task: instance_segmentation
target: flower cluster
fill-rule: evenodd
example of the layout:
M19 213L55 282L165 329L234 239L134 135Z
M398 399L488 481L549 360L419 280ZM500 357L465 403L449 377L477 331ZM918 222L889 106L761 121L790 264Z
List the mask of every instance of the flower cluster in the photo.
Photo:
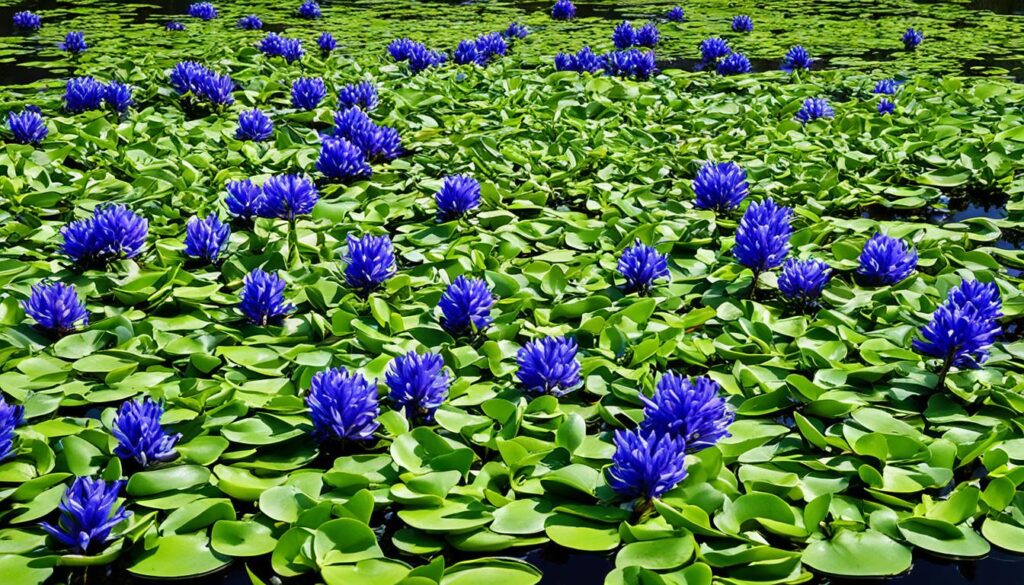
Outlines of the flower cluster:
M312 377L310 391L306 398L314 427L313 434L320 442L341 441L358 441L370 439L378 427L379 404L376 385L370 383L358 372L349 373L345 367L328 369L317 373Z
M529 29L525 26L516 22L511 22L503 34L507 39L523 39L527 37L529 33Z
M386 382L389 389L389 397L397 410L404 410L408 420L432 421L435 412L444 402L447 397L451 381L444 367L444 361L439 354L431 352L422 355L415 352L410 352L393 360L386 375Z
M423 44L407 38L394 39L388 46L387 49L392 58L399 62L408 61L410 69L414 74L431 67L439 66L446 61L446 56L441 52L430 50Z
M197 259L206 265L216 263L222 251L226 248L230 234L230 227L220 221L215 213L211 213L204 220L197 217L190 218L186 226L186 236L184 242L185 247L184 252L187 256Z
M874 86L873 93L885 95L895 95L899 87L899 82L891 78L887 78L878 81Z
M806 309L815 307L821 295L831 276L831 268L824 262L812 259L806 260L791 259L787 260L778 279L779 290L785 298L801 308Z
M553 19L560 20L570 20L576 17L576 8L570 0L557 0L553 6L551 13Z
M234 81L227 75L220 75L198 63L190 61L184 61L176 64L170 74L170 83L179 94L207 104L213 107L229 106L235 102L232 93L234 89Z
M629 49L627 50L610 52L603 57L606 72L611 75L638 80L648 80L656 70L656 63L654 51L641 51L637 49Z
M299 7L297 12L299 17L307 19L319 19L322 15L320 6L315 0L305 0Z
M323 80L318 77L309 78L305 77L301 77L293 82L291 89L291 102L293 107L300 110L314 110L327 95L327 90Z
M442 187L435 195L435 199L437 207L437 220L441 222L458 219L479 206L481 197L481 186L475 178L466 175L445 176Z
M229 212L234 216L244 221L250 221L255 217L260 215L262 194L262 189L250 180L246 179L241 181L228 181L225 186L228 193L225 202Z
M550 394L561 396L575 389L580 385L580 364L577 358L577 345L574 339L558 336L531 341L518 350L517 357L518 370L516 375L523 388L533 394Z
M87 554L98 552L109 539L112 529L132 515L122 506L117 506L117 498L125 482L121 480L112 482L86 477L77 477L66 491L59 506L60 513L57 526L43 521L40 526L51 535L76 553Z
M877 231L866 243L860 255L857 273L864 284L875 286L895 284L903 280L915 270L919 258L915 249L904 241Z
M294 38L288 38L272 32L266 35L257 45L258 50L265 55L269 57L283 57L287 63L291 63L301 59L304 53L301 40Z
M344 259L347 263L344 273L347 284L364 298L377 289L396 272L396 265L394 252L391 240L388 236L365 235L358 239L349 233L347 237L347 248Z
M878 113L883 116L888 115L895 113L895 103L888 99L884 98L878 101L877 109Z
M212 3L208 2L197 2L199 3L194 3L189 6L187 12L189 16L206 21L212 20L218 16L218 11Z
M685 18L685 14L684 9L679 6L675 6L666 13L665 17L668 21L673 22L682 22Z
M597 55L586 45L575 54L557 53L554 60L555 66L558 71L569 71L595 73L604 68L604 62L602 58Z
M912 28L908 28L902 37L902 41L906 50L915 50L919 44L923 41L924 37L923 33Z
M134 460L144 468L156 463L173 460L177 455L173 447L181 437L181 434L168 434L159 421L164 411L163 404L148 397L141 399L126 401L121 405L112 423L112 434L119 441L113 453L123 460Z
M702 62L704 66L708 66L715 65L721 59L732 53L727 41L718 37L713 37L702 40L699 47L701 54Z
M337 41L330 32L323 32L318 38L317 42L319 50L324 54L332 53L337 47Z
M79 298L75 286L59 283L40 283L33 286L29 298L21 304L27 315L36 321L39 327L52 335L63 336L75 331L79 324L87 325L89 321L88 313L84 304Z
M834 111L826 98L806 98L795 117L803 123L807 123L819 119L830 119L834 117Z
M474 40L466 40L460 41L453 55L453 59L456 64L473 64L485 66L492 60L505 54L508 50L508 46L504 36L499 33L488 33L479 36Z
M247 15L247 16L240 17L236 23L237 28L245 30L261 30L263 27L263 21L256 15Z
M712 210L718 213L723 213L736 208L747 197L749 190L745 170L734 162L720 163L709 162L702 165L697 174L692 186L696 196L695 206L700 209Z
M85 51L88 47L82 32L73 31L68 33L67 34L63 42L59 45L59 49L75 55Z
M608 484L614 491L623 496L632 499L642 498L647 499L658 498L673 488L686 477L685 457L686 447L684 439L672 434L658 434L636 430L617 430L614 436L615 451L612 460L612 465L607 471Z
M669 277L667 261L667 256L660 253L652 247L645 245L638 238L634 244L623 251L618 261L618 271L626 279L626 292L637 292L642 295L646 294L656 280Z
M801 45L797 45L790 48L784 56L781 67L782 70L791 73L800 69L809 70L813 64L814 59L810 55L808 51Z
M657 45L660 39L660 31L654 23L647 23L639 28L634 28L629 21L624 21L614 29L612 37L613 42L618 49L627 49L634 46L653 48Z
M20 11L13 14L13 23L16 29L34 31L40 29L42 24L40 15L28 11Z
M140 253L145 243L148 231L148 221L137 215L123 205L109 205L95 208L92 217L71 222L60 230L64 240L62 247L63 252L80 266L100 266L119 258L132 258Z
M165 30L173 32L178 32L186 30L184 24L177 21L167 21L164 26Z
M294 174L284 174L269 177L262 186L262 192L253 203L256 214L261 217L283 219L291 221L300 215L310 214L320 198L318 192L312 181L303 176Z
M15 453L15 429L24 422L24 410L23 406L14 404L8 404L2 395L0 395L0 461L7 459Z
M733 252L739 263L749 268L758 274L776 267L782 264L790 249L789 241L791 233L790 218L790 208L778 205L771 198L750 204L742 218L736 232Z
M477 332L484 329L492 322L491 311L494 302L494 298L485 281L481 279L468 278L462 274L455 278L442 295L438 305L442 312L441 326L452 335L459 335L469 331Z
M734 419L734 415L720 396L718 383L705 376L688 379L668 371L659 379L653 398L639 396L644 405L644 419L639 428L658 435L671 434L683 439L687 451L695 451L712 446L721 439L731 436L727 429Z
M65 109L71 113L79 113L102 108L107 86L90 76L71 78L66 82L64 98Z
M45 139L48 134L48 130L45 121L41 115L34 110L26 109L20 113L8 112L8 128L13 136L13 141L22 144L27 144L38 145Z
M316 169L331 181L342 181L371 177L373 172L362 149L345 138L340 137L324 136L321 142L321 148L316 164Z
M734 32L751 32L755 28L751 17L747 15L737 15L732 20L731 27Z
M345 86L340 90L338 99L340 107L344 108L357 107L366 112L374 110L379 105L379 98L376 85L370 81L365 81L354 84L349 84Z
M336 113L334 117L335 127L333 133L335 137L343 138L355 146L360 150L367 161L390 161L401 155L403 151L401 144L401 139L396 129L375 124L363 110L357 107L352 107Z
M257 267L244 278L240 298L239 309L251 323L261 326L278 323L288 314L294 310L294 306L286 301L284 297L285 282L275 273L268 273Z
M125 113L134 103L132 86L116 81L111 81L105 86L104 95L104 100L109 108L120 114Z
M752 68L750 61L743 53L733 52L718 62L716 68L716 72L720 75L725 76L745 73L749 73Z
M273 121L264 113L258 109L244 110L239 113L238 122L238 128L235 134L235 138L239 140L252 141L264 141L269 139L273 136L274 126Z
M927 324L920 331L921 339L913 340L913 347L922 354L943 359L943 372L951 366L971 369L980 367L988 358L988 348L1001 331L998 320L1002 315L999 288L992 282L986 283L970 280L963 280L960 286L950 290L946 301L938 307Z

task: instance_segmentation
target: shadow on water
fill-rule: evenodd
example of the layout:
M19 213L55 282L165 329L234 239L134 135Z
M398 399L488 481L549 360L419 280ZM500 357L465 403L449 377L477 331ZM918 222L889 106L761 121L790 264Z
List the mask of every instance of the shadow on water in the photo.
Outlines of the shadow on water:
M973 10L980 10L989 11L997 14L1016 15L1024 15L1024 0L970 0L969 8Z
M876 580L833 579L820 581L829 585L867 585L873 583L884 583L888 585L965 585L969 584L982 585L1020 583L1022 571L1024 571L1024 556L994 549L988 556L980 560L951 560L921 555L916 556L912 570L906 574L882 581Z

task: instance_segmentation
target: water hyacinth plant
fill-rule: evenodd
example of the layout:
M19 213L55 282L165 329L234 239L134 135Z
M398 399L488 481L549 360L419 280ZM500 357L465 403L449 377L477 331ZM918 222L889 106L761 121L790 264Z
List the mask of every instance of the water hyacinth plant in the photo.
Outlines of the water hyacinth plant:
M221 75L196 62L187 61L176 63L169 76L171 84L179 94L193 104L201 104L213 108L221 108L233 104L234 81L227 75Z
M84 555L100 552L109 540L112 530L132 515L124 506L117 506L117 500L120 492L126 482L122 480L109 482L102 479L77 476L65 492L59 505L60 515L56 525L46 522L39 524L44 530L73 552Z
M874 87L873 93L885 95L895 95L899 87L899 82L891 78L887 78L878 81Z
M373 122L363 110L357 107L351 107L345 110L335 113L333 135L338 138L343 138L358 148L367 161L372 162L390 161L401 155L403 151L399 134L394 128L378 126Z
M431 50L420 44L416 44L410 50L408 60L410 73L416 74L431 68L439 66L446 62L446 57L444 53L437 51Z
M389 399L394 405L395 409L404 411L409 420L427 422L433 420L434 414L447 398L451 381L445 367L444 361L440 354L430 352L423 354L410 352L393 359L386 374L386 382L389 389Z
M129 400L122 404L113 420L111 432L118 441L113 453L123 460L133 460L143 468L175 459L178 455L174 447L183 435L167 433L160 421L164 411L163 404L147 396L141 399Z
M723 59L719 61L716 67L716 72L720 75L735 75L751 72L751 64L748 58L741 53L730 53L730 54Z
M300 110L314 110L327 95L327 90L323 80L320 78L312 78L302 77L293 82L291 89L291 102L293 107Z
M645 245L638 238L631 247L624 249L618 261L618 270L625 279L626 283L625 290L629 292L636 292L642 295L646 295L656 280L669 278L669 274L666 255L660 253L652 247Z
M638 509L645 509L649 500L659 498L679 484L687 475L685 464L686 445L683 438L672 434L658 434L636 430L616 430L614 437L615 449L611 465L606 472L609 486L618 494L629 499L640 499L645 500Z
M911 27L907 29L902 37L902 41L906 50L911 51L916 49L924 39L923 33Z
M358 239L350 234L346 237L347 247L344 260L347 264L344 274L348 285L364 298L377 289L397 272L394 251L390 238L386 235L382 236L365 235Z
M833 118L835 114L827 99L818 97L820 98L807 98L802 105L795 117L803 123L808 123L818 119L829 119Z
M180 32L186 30L185 25L177 21L172 20L165 23L164 27L166 31L176 32Z
M322 138L320 151L316 164L316 169L330 181L344 181L371 177L373 172L362 149L355 145L345 138L326 136Z
M702 61L705 66L717 64L718 60L732 53L727 41L721 38L716 37L712 37L703 40L699 47L701 54Z
M208 2L197 2L199 3L194 3L189 6L187 12L189 16L205 21L208 21L218 17L218 11L212 3Z
M262 189L250 180L246 179L239 181L235 180L226 182L225 186L227 193L225 203L230 214L243 221L250 221L255 217L261 215L262 195Z
M812 67L814 60L806 49L802 45L797 45L790 48L784 56L782 61L781 70L791 73L801 70L808 70Z
M659 435L673 435L683 439L686 451L693 452L715 445L720 439L731 436L728 429L735 416L719 394L720 388L717 382L705 376L689 379L672 372L667 372L659 379L652 399L641 394L640 398L644 405L644 417L639 429Z
M639 28L636 33L636 44L641 47L654 48L660 42L660 31L654 23L648 22Z
M629 49L624 51L617 51L606 54L603 58L605 70L608 74L641 81L649 79L656 71L656 59L653 51L641 51L637 49Z
M731 22L731 27L734 32L751 32L755 28L751 17L747 15L736 15Z
M42 25L42 20L40 16L30 11L19 11L14 13L12 21L15 28L26 31L35 31L40 29Z
M123 258L132 258L138 255L145 244L148 231L148 221L133 212L123 205L110 205L95 208L92 217L71 222L60 231L64 241L62 247L62 252L82 267L102 266L112 261Z
M316 19L321 18L322 14L320 5L314 0L305 0L299 7L297 11L299 17L307 19Z
M587 45L574 54L557 53L554 60L556 69L560 71L573 71L581 73L595 73L604 68L604 60L593 52Z
M104 89L104 101L110 109L120 114L124 114L134 103L133 92L133 88L127 84L116 81L112 81L107 83Z
M895 113L896 104L888 99L884 98L878 101L877 110L880 115L889 115Z
M257 267L244 278L238 307L242 314L254 325L263 326L280 323L283 318L294 310L294 306L286 301L284 296L285 282L275 273L268 273Z
M339 91L338 103L340 108L348 108L357 107L366 112L374 110L379 105L379 99L377 87L372 81L364 81L353 84L348 84Z
M448 286L442 295L438 304L442 313L441 324L444 329L453 335L459 335L469 332L480 332L492 323L491 313L494 302L494 298L486 282L481 279L470 278L460 274Z
M918 258L916 250L905 241L890 236L881 232L877 232L866 242L859 257L859 263L857 274L862 283L871 286L893 285L905 279L916 269Z
M668 21L673 22L682 22L685 18L685 14L684 9L679 6L675 6L667 12L665 17Z
M59 46L60 50L76 55L85 51L88 47L82 32L74 31L67 33L64 40Z
M764 272L780 266L788 254L790 247L789 241L792 230L790 224L791 209L778 205L770 198L760 202L752 203L745 212L736 231L735 243L733 253L739 263L751 269L754 273L752 292L756 290L758 276Z
M576 17L576 6L569 0L557 0L553 6L551 12L552 19L560 20L570 20Z
M778 279L778 288L785 298L801 309L810 309L816 307L819 299L831 276L831 268L824 262L812 259L800 260L790 258L786 262Z
M23 406L7 402L3 395L0 395L0 462L7 460L15 455L15 432L16 428L24 423L24 408Z
M237 28L245 30L261 30L263 27L263 21L256 15L247 15L238 19L236 23Z
M275 33L269 33L257 44L257 48L265 55L269 57L283 57L287 63L292 63L300 60L304 55L304 50L300 39L281 36Z
M551 394L555 396L561 396L576 389L580 384L580 364L577 357L578 346L574 339L561 336L552 336L529 342L519 349L516 358L518 369L516 375L521 385L527 392L535 394Z
M511 22L502 35L509 39L524 39L529 35L529 30L526 26L516 22Z
M749 193L749 187L746 177L746 171L736 163L732 162L721 163L709 162L701 166L692 184L696 196L695 206L700 209L712 210L719 214L725 213L739 206Z
M33 286L29 298L22 303L25 313L35 321L38 327L50 334L59 337L67 335L77 330L79 326L87 325L89 321L88 313L84 303L80 299L74 286L59 282L55 283L42 282Z
M634 28L629 21L622 21L614 30L612 34L612 39L615 46L620 49L625 49L633 46L635 42L636 33Z
M998 320L1002 315L1001 299L998 287L992 282L984 283L972 280L963 280L961 285L950 290L946 300L936 310L929 321L920 331L920 338L913 341L913 348L925 356L939 358L942 364L939 373L938 390L944 387L946 375L952 367L972 369L979 368L989 357L988 349L1002 330Z
M19 113L9 112L7 117L8 123L8 128L12 136L13 141L20 144L33 145L39 145L47 136L49 132L44 119L40 114L34 111L27 109Z
M460 219L479 206L481 197L481 187L479 182L474 178L468 175L445 176L441 189L435 194L435 200L437 207L437 221L442 222Z
M264 182L262 188L262 194L258 199L258 203L255 210L260 217L284 219L292 222L299 216L311 213L319 199L319 194L313 183L306 177L294 174L273 175Z
M258 109L240 111L238 118L238 128L235 134L235 139L246 141L254 141L259 142L268 140L273 136L274 128L273 121L264 113Z
M337 41L331 33L327 32L323 32L318 38L317 42L319 50L325 55L334 51L337 47Z
M71 78L65 85L64 106L69 113L81 113L87 111L100 109L103 104L105 85L90 76Z
M220 221L215 213L211 213L204 220L196 216L189 219L186 228L186 236L184 242L184 254L205 264L215 264L226 247L230 234L230 227Z
M342 367L318 372L312 376L310 391L305 400L313 423L313 436L322 443L352 441L365 441L371 439L378 427L379 405L376 384L371 384L358 372L349 372L346 368Z

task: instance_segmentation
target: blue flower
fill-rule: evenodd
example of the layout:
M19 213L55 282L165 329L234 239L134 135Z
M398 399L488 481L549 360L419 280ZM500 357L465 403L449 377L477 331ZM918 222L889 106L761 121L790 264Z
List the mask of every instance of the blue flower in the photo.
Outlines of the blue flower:
M468 331L482 331L492 322L491 311L495 299L484 280L468 278L462 274L455 278L442 295L438 305L442 312L441 326L452 335L459 335Z
M653 398L641 395L640 399L644 404L644 419L640 426L640 430L652 432L659 435L668 434L682 438L688 451L696 451L712 446L723 438L731 436L727 429L734 419L734 415L719 394L719 384L705 376L688 379L668 371L659 380Z
M8 404L0 394L0 462L14 455L15 451L14 443L15 439L15 429L25 421L23 415L24 411L23 406L12 404Z
M78 54L86 50L88 46L84 38L83 32L73 31L67 34L63 42L59 46L60 50L68 52L72 54Z
M364 121L356 121L342 137L346 139L361 151L367 161L389 161L401 155L403 151L400 136L395 128L377 126L366 117Z
M878 231L866 243L859 257L859 265L857 272L863 283L874 286L895 284L905 279L915 270L918 260L918 256L915 250L903 240L891 237Z
M479 182L471 176L465 175L457 175L445 177L442 187L435 195L435 199L437 207L437 220L442 222L458 219L479 206L481 197L481 188Z
M682 22L685 18L685 13L683 9L679 6L675 6L666 13L666 20L673 22Z
M906 50L915 50L919 44L923 41L924 37L923 33L912 28L908 28L902 38L903 43Z
M291 93L292 106L297 109L304 110L314 110L326 96L327 92L325 85L322 79L318 77L312 78L301 77L292 84Z
M451 380L444 368L444 361L439 354L431 352L421 355L414 352L410 352L403 356L396 357L391 363L386 376L386 382L390 391L389 397L397 410L404 410L408 419L428 421L432 420L435 412L444 402L448 395Z
M165 30L175 32L185 31L185 27L182 23L175 21L167 21L164 26Z
M556 69L560 71L575 71L581 73L585 72L594 73L603 68L604 68L604 60L593 52L587 45L575 54L557 53L554 60Z
M514 22L509 24L509 25L505 32L503 33L506 38L515 39L523 39L527 37L529 33L529 29L525 26L518 23Z
M408 38L399 38L391 41L388 46L387 51L394 60L399 61L404 61L409 59L415 47L423 45Z
M638 29L636 33L636 38L635 42L638 46L650 48L654 48L660 40L660 31L654 23L648 22Z
M361 109L357 107L351 107L334 113L334 128L332 132L334 136L349 139L359 126L368 125L374 124L367 114Z
M281 43L281 50L280 55L284 58L287 63L292 63L301 59L304 55L304 51L301 40L293 38L282 38Z
M428 49L422 45L414 45L410 52L409 59L409 68L412 73L418 73L432 67L438 66L444 63L447 57L442 53Z
M347 263L344 274L347 284L361 296L365 297L378 288L396 272L396 265L392 242L388 236L381 236L365 235L359 239L348 233L347 240L347 250L344 259Z
M246 110L239 113L238 122L239 126L234 137L239 140L263 141L268 140L273 136L274 126L272 121L268 116L258 109Z
M732 52L726 40L716 37L712 37L704 40L700 43L700 49L702 56L702 60L705 65L716 64L718 60L728 55Z
M508 45L505 39L500 33L494 32L478 36L475 42L477 50L484 58L488 60L492 58L502 56L506 54L508 49Z
M317 19L321 17L321 9L319 4L312 0L307 0L301 4L298 9L298 14L301 18L310 19Z
M733 18L731 26L733 31L738 32L751 32L754 28L753 22L750 16L746 15L738 15Z
M219 75L210 71L207 75L201 75L197 81L197 85L195 93L200 99L204 100L213 106L217 107L230 105L234 103L234 99L232 95L234 88L234 81L227 75Z
M613 32L612 37L613 42L618 49L626 49L633 46L635 42L636 33L633 27L629 21L624 21L616 27Z
M38 15L29 11L20 11L13 14L13 23L15 28L34 31L41 28L41 17Z
M792 72L801 69L810 70L814 60L806 49L800 45L796 45L789 49L783 58L781 69L787 72Z
M378 106L379 102L378 92L376 87L373 82L368 81L364 81L359 83L345 85L339 92L339 106L346 108L357 107L366 112L374 110Z
M209 70L197 62L189 61L184 61L178 63L173 67L169 76L170 83L179 94L185 94L197 91L197 86L199 77L210 74Z
M59 506L60 514L57 526L44 522L40 524L44 530L78 554L88 554L99 552L108 541L113 528L130 517L131 513L122 506L117 506L117 498L125 482L119 481L107 482L99 478L77 477L66 491Z
M731 53L717 63L716 72L720 75L726 76L751 72L751 64L748 58L741 53Z
M236 23L237 28L245 30L261 30L263 27L263 21L256 15L247 15L247 16L240 17Z
M924 355L943 359L943 364L940 379L940 387L950 366L973 369L981 366L988 358L988 348L1002 331L997 319L1002 316L998 287L993 283L982 283L964 280L960 286L951 290L946 301L937 308L930 321L920 332L921 338L913 341L913 348Z
M638 80L647 80L656 71L656 63L654 51L641 51L637 49L627 49L629 50L610 52L604 56L604 66L608 74Z
M327 178L331 180L346 180L360 178L369 178L372 174L372 169L368 163L362 150L345 138L324 136L322 140L319 156L316 162L316 168Z
M310 180L302 176L294 174L273 175L266 180L262 187L263 195L256 200L255 210L260 217L293 220L298 216L311 213L319 199L318 191Z
M736 231L733 252L739 263L751 269L757 274L776 267L782 264L790 249L789 240L791 233L789 208L777 205L770 198L760 202L752 203L745 212Z
M888 99L883 98L879 102L877 106L877 110L880 115L889 115L895 113L895 103Z
M274 32L270 32L256 44L258 50L267 56L282 56L283 48L282 44L284 37L281 36Z
M155 463L170 461L178 456L173 447L181 437L181 434L168 434L159 421L165 411L163 405L147 396L141 399L126 401L121 405L113 421L112 434L119 441L113 453L123 460L133 459L145 468Z
M133 93L132 87L118 81L111 81L104 87L104 100L108 107L117 112L123 114L134 104Z
M486 57L482 55L477 49L477 43L473 40L461 40L457 46L453 54L453 60L455 64L462 65L474 64L481 65L486 64Z
M326 54L334 51L337 47L337 42L330 32L323 32L318 38L318 46L321 52Z
M620 495L632 499L642 498L647 499L658 498L673 488L686 477L685 459L686 447L684 439L670 434L658 435L652 432L644 432L637 430L617 430L614 437L615 451L612 459L613 463L606 473L609 486Z
M734 162L720 163L709 162L702 165L697 174L692 186L696 195L695 206L700 209L712 210L718 213L723 213L735 208L747 197L749 191L745 170Z
M547 337L529 342L518 351L517 356L518 371L516 375L523 388L531 393L560 396L570 392L580 385L580 364L577 358L577 345L574 339L561 336Z
M900 83L891 78L887 78L878 81L874 87L873 94L894 95L897 91Z
M45 139L48 134L48 129L42 116L36 112L27 109L20 113L8 112L8 127L13 136L13 141L17 143L38 145Z
M819 119L830 119L834 117L834 111L826 98L806 98L795 117L803 123L807 123Z
M623 251L618 261L618 269L620 273L626 280L626 291L631 292L637 292L644 296L656 280L663 278L669 278L666 255L660 253L652 247L645 245L638 238L632 246Z
M800 260L790 258L786 262L778 279L778 285L781 292L787 299L804 308L815 307L821 295L831 276L831 268L824 262L812 259Z
M67 81L64 96L65 109L71 113L80 113L86 111L99 109L102 107L105 89L105 85L90 76L73 78Z
M187 12L189 16L206 21L212 20L218 16L217 10L213 4L209 2L197 2L199 3L194 3L189 6Z
M552 17L557 20L572 20L576 15L576 8L570 0L557 0L553 6L551 13Z
M186 236L184 242L186 255L198 259L206 264L215 264L222 251L226 248L230 234L230 228L219 220L216 214L211 213L204 220L193 216L188 222L186 228Z
M225 186L228 194L225 200L228 210L231 214L243 220L251 220L254 216L258 216L262 202L262 190L249 179L238 181L228 181Z
M306 403L310 410L314 427L313 434L321 442L353 440L358 441L371 439L378 426L379 405L376 384L371 384L358 372L349 373L345 367L328 369L317 373L312 377L310 391L306 398Z
M56 336L62 336L72 333L77 329L79 324L87 325L89 321L88 313L84 304L79 298L74 286L59 283L39 283L33 286L30 296L22 305L27 315L34 319L39 327Z
M243 288L240 295L239 309L248 320L255 325L264 326L278 323L296 308L284 298L285 282L275 273L268 273L257 267L243 279Z
M83 266L102 265L119 258L131 258L139 254L144 246L148 231L148 222L122 205L98 206L90 218L74 221L62 228L61 233L64 239L62 251L78 264Z

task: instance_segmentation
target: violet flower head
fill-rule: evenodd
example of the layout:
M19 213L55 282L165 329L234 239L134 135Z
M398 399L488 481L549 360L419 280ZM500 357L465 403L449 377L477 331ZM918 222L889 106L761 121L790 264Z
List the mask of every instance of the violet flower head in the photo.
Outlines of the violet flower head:
M125 113L134 103L133 94L133 90L130 85L116 81L111 81L104 87L104 100L108 107L119 114Z
M366 235L358 239L349 233L347 241L345 277L348 285L364 298L377 289L396 273L396 264L393 246L389 236L380 236Z
M225 186L227 193L225 200L226 205L230 214L244 221L250 221L253 217L258 216L262 201L262 189L250 180L246 179L240 181L236 180L228 181Z
M702 165L693 182L692 187L696 195L695 206L700 209L712 210L719 214L724 213L736 208L748 196L749 188L745 170L736 163L732 162L720 163L709 162Z
M920 330L920 338L913 341L913 348L925 356L943 359L942 375L952 366L969 369L979 368L989 357L989 348L1002 330L998 320L1002 316L1000 295L995 283L983 283L965 280L960 286L950 290L946 301L939 306L933 314L929 323Z
M20 113L8 112L8 127L13 137L13 141L20 144L35 145L41 144L48 134L48 129L42 116L38 112L26 109Z
M741 74L750 72L752 68L751 64L748 58L743 53L734 52L719 61L716 67L716 72L720 75L725 76Z
M301 77L292 83L291 94L292 107L301 110L314 110L327 95L326 87L323 80L318 77L311 78Z
M831 119L836 114L826 98L807 98L803 103L800 109L795 116L800 121L805 124L818 119Z
M440 354L430 352L421 355L413 351L392 360L386 375L386 382L390 391L389 397L397 410L404 410L407 418L413 420L429 421L433 419L434 414L447 398L451 381L444 367L444 362Z
M618 271L626 279L626 292L636 292L642 295L646 295L656 280L670 278L667 263L667 256L658 252L655 248L645 245L638 238L634 244L623 251L618 261Z
M375 84L370 81L365 81L354 84L349 84L343 87L339 92L339 107L344 108L358 107L365 112L373 111L379 104L379 98L377 89Z
M913 247L903 240L897 239L877 231L866 243L860 255L857 273L863 283L870 286L893 285L905 279L915 270L919 258Z
M681 22L685 20L685 14L684 9L678 6L675 6L667 12L665 17L668 21L673 22Z
M77 477L67 489L59 506L60 513L58 523L54 525L47 522L40 523L43 529L77 554L91 554L99 552L108 541L113 528L130 517L131 513L122 506L117 506L117 498L125 482L121 481L107 482L103 480L85 477Z
M576 17L576 8L570 0L557 0L552 8L551 15L553 19L560 20L570 20Z
M41 17L37 14L27 11L21 11L14 13L12 20L15 28L25 31L35 31L41 29Z
M771 198L750 204L737 227L733 252L739 263L749 268L758 274L781 265L788 254L790 247L789 241L792 230L790 224L791 209L776 204Z
M442 312L441 326L452 335L456 336L469 332L480 332L492 323L491 312L494 302L494 298L486 282L482 279L469 278L464 275L460 275L455 278L442 295L438 305Z
M650 499L660 497L680 483L686 476L685 460L686 446L683 438L670 434L658 434L636 430L617 430L614 437L615 449L612 466L605 471L609 486L621 496L632 499Z
M68 32L63 42L59 45L59 49L74 55L84 52L88 47L82 32L76 31Z
M257 267L243 279L243 288L240 295L239 311L254 325L261 326L280 323L283 318L294 310L294 306L286 301L284 296L285 282L275 273L268 273Z
M576 389L581 384L580 373L581 367L577 357L578 348L575 339L560 336L554 336L531 341L518 350L517 357L518 370L516 375L520 383L526 391L535 394L550 394L561 396Z
M784 297L799 307L806 309L815 308L831 276L831 268L824 262L812 259L800 260L790 258L786 262L778 279L778 286Z
M321 143L321 148L316 164L316 169L331 181L344 181L371 177L373 171L366 159L364 151L345 138L338 137L324 136Z
M238 118L238 128L235 134L235 139L246 141L254 141L259 142L268 140L273 136L274 128L273 121L264 113L258 109L240 111Z
M291 221L298 216L310 214L320 198L318 192L312 181L303 176L292 174L270 176L264 183L262 187L262 194L255 209L260 217L284 219Z
M124 460L134 460L144 468L148 467L156 463L169 461L178 457L174 447L182 435L167 433L159 421L165 411L161 403L147 396L141 399L125 401L120 407L113 421L112 433L119 443L114 450L115 455Z
M456 175L445 177L442 187L435 195L435 199L437 207L437 220L441 222L451 221L462 218L471 211L479 207L481 198L481 187L479 182L474 178L468 175Z
M5 400L2 394L0 394L0 461L3 461L13 456L16 450L15 445L15 429L24 423L24 407L20 405L9 403Z
M96 110L102 107L105 91L105 85L90 76L71 78L66 84L64 98L65 109L70 113L79 113L92 110Z
M324 54L332 53L337 47L337 41L330 32L323 32L318 38L317 42L319 50Z
M92 217L74 221L62 228L61 233L64 239L62 251L78 264L85 267L103 265L119 258L132 258L139 254L144 246L148 232L148 221L134 213L123 205L109 205L95 208Z
M211 213L205 219L201 219L197 216L190 218L186 226L186 236L184 242L185 247L184 252L187 256L194 258L205 264L215 264L222 252L226 249L230 233L230 227L220 221L215 213Z
M719 394L720 388L717 382L705 376L688 379L668 371L659 380L653 397L639 396L644 404L644 419L640 426L641 430L661 435L666 434L678 436L684 440L687 450L693 452L712 446L721 439L731 436L727 429L734 419L734 415Z
M363 441L371 439L378 426L379 406L376 384L371 384L358 372L349 372L345 367L328 369L317 373L312 377L310 391L305 400L309 409L314 428L313 436L322 443L338 441Z
M814 59L810 55L808 51L801 45L796 45L789 49L783 58L781 69L791 73L798 70L808 70L812 67Z
M731 27L734 32L751 32L754 28L754 24L751 17L747 15L739 15L732 18Z
M60 282L54 283L41 282L33 286L29 298L22 303L23 308L28 316L35 320L38 327L55 336L63 336L74 332L81 325L87 325L89 321L88 313L84 304L79 298L75 287Z
M263 27L263 21L256 15L247 15L238 19L236 23L237 28L244 30L261 30Z
M906 50L911 51L916 49L924 39L923 33L912 28L908 28L902 38L903 43Z

